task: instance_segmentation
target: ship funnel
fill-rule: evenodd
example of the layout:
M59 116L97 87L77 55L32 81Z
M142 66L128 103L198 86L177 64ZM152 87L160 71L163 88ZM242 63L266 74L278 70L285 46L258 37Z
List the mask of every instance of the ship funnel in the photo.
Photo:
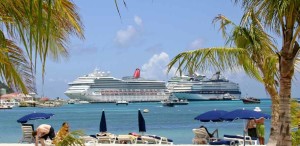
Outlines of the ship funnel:
M141 69L137 68L134 73L133 77L136 78L140 78L140 70Z

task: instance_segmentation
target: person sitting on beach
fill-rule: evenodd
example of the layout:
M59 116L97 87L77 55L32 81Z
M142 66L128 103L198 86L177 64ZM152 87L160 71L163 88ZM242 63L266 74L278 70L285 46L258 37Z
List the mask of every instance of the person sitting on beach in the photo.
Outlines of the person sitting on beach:
M55 136L55 134L54 130L52 126L47 124L41 124L41 125L37 127L36 131L33 131L32 134L34 138L35 136L35 146L38 146L39 139L40 141L42 146L45 146L45 141L47 138L51 138L49 139L53 140Z
M57 144L65 138L69 133L69 124L66 122L65 121L62 125L62 126L59 131L58 131L56 135L53 143L56 144Z
M208 143L210 138L213 138L213 134L210 133L205 126L201 125L203 126L198 127L200 128L194 129L193 130L194 134L195 132L195 138L194 136L193 143L196 144L206 144ZM212 132L214 133L217 131Z

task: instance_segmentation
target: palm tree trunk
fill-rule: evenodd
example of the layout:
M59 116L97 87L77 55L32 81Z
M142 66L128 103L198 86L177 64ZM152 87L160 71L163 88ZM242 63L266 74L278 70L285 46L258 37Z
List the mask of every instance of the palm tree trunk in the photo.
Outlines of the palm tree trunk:
M294 72L294 59L299 49L299 46L297 42L296 42L293 47L290 51L290 46L293 34L293 33L292 29L286 29L283 34L284 38L283 47L281 51L279 62L280 78L280 88L279 92L280 98L279 109L280 107L279 120L279 126L278 124L279 132L277 142L277 146L290 146L292 145L290 129L291 123L290 105L291 93L291 82Z
M269 139L267 144L268 146L272 146L276 145L277 141L278 132L278 128L279 114L279 96L277 90L275 86L270 86L272 87L266 87L267 92L270 94L272 103L272 112L271 127Z
M278 141L277 146L291 146L292 144L290 130L291 121L290 114L290 109L291 89L291 81L294 70L293 61L289 60L286 60L286 59L282 57L280 61L281 68L280 71L280 101L279 106L280 110L279 117L279 122L278 129L279 127Z

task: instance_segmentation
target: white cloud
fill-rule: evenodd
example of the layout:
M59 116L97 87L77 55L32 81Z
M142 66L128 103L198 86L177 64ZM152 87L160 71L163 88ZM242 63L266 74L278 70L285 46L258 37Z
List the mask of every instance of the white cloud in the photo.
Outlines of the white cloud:
M197 39L190 43L188 47L189 49L193 50L201 48L203 45L203 40L201 38L197 38Z
M143 21L142 20L139 16L135 16L134 19L135 23L139 26L142 26L143 25Z
M138 35L138 31L131 25L127 26L127 29L123 30L122 29L118 31L115 38L115 42L116 42L118 46L122 47L126 47L125 48L130 46L136 39Z
M172 76L175 74L176 69L172 68L168 75L167 75L167 65L170 61L169 55L167 53L163 52L162 53L153 55L149 60L147 63L142 66L142 73L143 77L150 79L165 80L167 80L169 75Z
M139 44L142 36L142 30L143 20L138 16L134 16L134 23L137 25L128 25L126 29L121 29L118 31L117 32L115 37L114 40L117 46L123 48L127 48L131 46Z

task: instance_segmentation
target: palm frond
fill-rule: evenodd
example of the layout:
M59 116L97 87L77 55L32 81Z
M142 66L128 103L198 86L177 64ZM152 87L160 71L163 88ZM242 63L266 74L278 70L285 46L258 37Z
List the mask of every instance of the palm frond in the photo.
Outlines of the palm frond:
M56 146L84 146L84 140L79 137L84 135L84 132L80 130L76 130L69 133L69 134L64 137L64 139L57 143Z
M181 69L181 70L190 71L190 70L195 71L215 70L226 71L236 71L240 69L244 69L245 71L249 76L254 78L260 81L262 81L261 77L259 72L255 66L254 62L250 59L246 50L242 48L227 48L221 47L219 48L206 48L190 51L184 52L179 54L172 59L168 65L168 72L180 59L180 62L178 66L178 70ZM190 74L194 72L189 72Z
M74 34L81 39L84 39L83 30L83 25L78 14L76 5L69 0L32 0L20 1L8 0L0 1L0 22L4 27L1 31L6 31L7 36L4 37L11 38L18 41L19 39L21 45L24 46L26 53L26 57L30 64L32 77L34 76L36 68L37 61L41 61L42 67L42 74L44 80L45 67L47 59L50 58L56 61L60 58L68 56L67 46L70 36Z
M31 69L30 66L25 58L23 53L21 49L14 44L15 43L10 40L4 40L6 41L1 41L1 46L6 46L4 47L0 47L0 71L1 77L3 81L6 81L6 84L16 91L23 91L24 93L28 93L28 91L34 91L35 89L34 81L33 80L34 78L31 73ZM5 43L5 45L2 44Z
M220 23L220 28L218 29L222 31L222 35L224 39L227 39L228 38L227 27L232 26L236 26L234 23L223 15L219 14L218 16L213 19L212 23L215 24L218 22Z

